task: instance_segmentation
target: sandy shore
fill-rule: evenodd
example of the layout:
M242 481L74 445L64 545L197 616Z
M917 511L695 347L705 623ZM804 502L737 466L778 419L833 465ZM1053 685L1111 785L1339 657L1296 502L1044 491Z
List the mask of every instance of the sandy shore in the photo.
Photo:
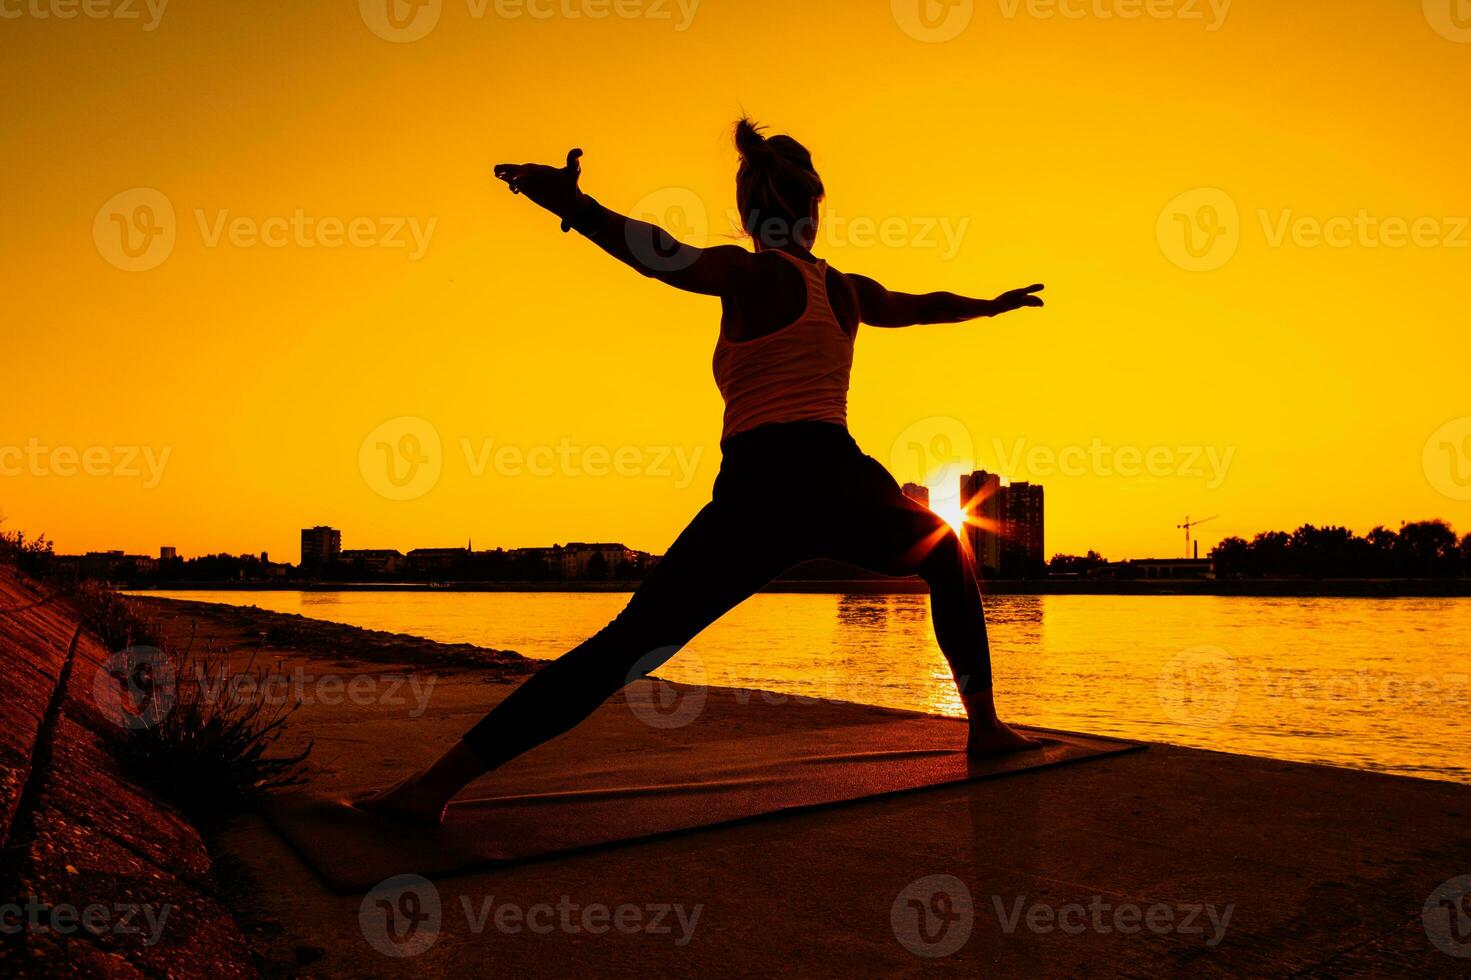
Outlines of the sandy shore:
M359 896L333 894L276 834L254 815L241 818L213 845L229 903L270 974L389 976L494 973L519 976L917 975L942 970L968 976L1236 974L1438 975L1460 964L1435 945L1421 917L1437 886L1469 871L1471 787L1156 745L1146 752L511 867L436 881L444 922L432 947L408 959L387 956L367 938ZM240 663L266 634L257 660L299 680L307 698L292 722L285 746L316 742L310 766L314 789L348 793L387 782L448 746L535 665L506 652L455 647L253 610L147 598L133 601L177 641L189 635ZM826 730L904 716L903 712L710 688L698 719L674 731L645 724L620 696L551 747L571 765L699 741L776 734L818 745ZM565 907L700 910L693 929L589 931L566 919L544 934L482 915L485 910ZM937 876L962 884L972 903L958 922L955 949L926 944L904 923L916 907L905 898Z

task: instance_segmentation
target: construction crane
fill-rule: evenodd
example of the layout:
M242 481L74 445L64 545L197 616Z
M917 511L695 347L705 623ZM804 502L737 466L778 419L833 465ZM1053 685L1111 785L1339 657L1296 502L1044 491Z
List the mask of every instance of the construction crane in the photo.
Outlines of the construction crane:
M1191 529L1201 524L1218 519L1219 515L1214 515L1210 517L1193 521L1186 515L1184 523L1177 525L1177 528L1185 530L1186 552L1186 558L1192 557L1191 542L1192 540ZM1196 551L1193 556L1198 559L1198 540L1196 543Z

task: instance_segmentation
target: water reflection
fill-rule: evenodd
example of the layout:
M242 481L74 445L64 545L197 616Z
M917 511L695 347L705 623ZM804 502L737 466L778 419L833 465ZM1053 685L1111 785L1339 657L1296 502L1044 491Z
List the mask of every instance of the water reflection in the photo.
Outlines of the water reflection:
M839 626L850 628L867 629L884 628L889 615L892 596L852 594L839 596L837 611Z
M1043 623L1046 597L1029 595L1005 595L988 597L986 601L986 617L989 624L1024 626L1028 624L1039 626Z

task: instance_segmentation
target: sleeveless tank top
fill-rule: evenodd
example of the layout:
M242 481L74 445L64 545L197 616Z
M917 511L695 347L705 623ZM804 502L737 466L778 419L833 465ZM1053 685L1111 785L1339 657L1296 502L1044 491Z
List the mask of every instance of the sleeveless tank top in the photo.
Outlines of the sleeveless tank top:
M793 323L771 334L737 343L727 339L722 331L713 356L714 378L725 402L722 440L741 432L772 423L803 421L827 421L846 427L846 409L855 338L844 331L830 304L826 283L827 263L821 259L811 264L779 251L802 272L806 291L805 309Z

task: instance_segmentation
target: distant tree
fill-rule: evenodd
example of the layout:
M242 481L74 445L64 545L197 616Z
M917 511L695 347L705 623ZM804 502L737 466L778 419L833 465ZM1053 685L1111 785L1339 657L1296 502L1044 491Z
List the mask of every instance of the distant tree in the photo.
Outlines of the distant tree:
M587 569L587 576L589 580L599 581L608 580L610 571L609 564L603 554L595 551L589 558Z
M1288 549L1291 536L1284 532L1261 532L1252 541L1249 547L1248 573L1254 577L1283 577L1291 575L1293 571Z
M1460 569L1460 544L1450 526L1440 519L1402 524L1396 549L1402 574L1412 577L1447 577L1455 575Z
M1251 545L1244 538L1232 536L1220 541L1211 551L1208 556L1214 564L1215 575L1219 578L1237 578L1246 576L1250 573Z
M1349 577L1364 575L1367 562L1367 544L1346 528L1336 526L1319 528L1307 523L1293 532L1288 541L1288 559L1291 568L1296 574L1319 578Z
M1398 542L1398 533L1379 524L1365 536L1370 566L1368 574L1378 577L1389 577L1397 574L1395 552Z
M1052 574L1084 574L1107 565L1107 559L1094 550L1089 550L1084 557L1062 554L1054 555L1048 564L1047 569Z

